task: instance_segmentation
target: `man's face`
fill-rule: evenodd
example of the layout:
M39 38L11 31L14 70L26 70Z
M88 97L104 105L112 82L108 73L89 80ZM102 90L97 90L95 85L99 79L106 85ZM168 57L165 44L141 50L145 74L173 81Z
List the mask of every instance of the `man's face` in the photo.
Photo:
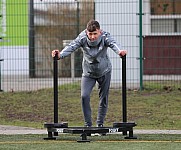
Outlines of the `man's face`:
M94 41L98 39L101 34L101 30L99 29L95 29L97 30L92 32L86 31L88 37L90 41Z

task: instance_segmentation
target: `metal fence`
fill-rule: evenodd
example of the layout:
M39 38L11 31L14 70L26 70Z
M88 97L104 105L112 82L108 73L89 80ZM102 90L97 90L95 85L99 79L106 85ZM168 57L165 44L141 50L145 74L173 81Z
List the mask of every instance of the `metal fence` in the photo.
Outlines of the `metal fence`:
M181 83L181 0L93 0L15 0L0 0L0 64L0 90L7 91L29 91L44 88L53 87L53 61L51 57L51 50L56 49L61 50L69 42L75 38L85 28L88 21L93 18L99 21L102 29L108 31L122 46L122 48L128 50L127 61L127 82L128 88L142 89L154 85L161 88L165 86L172 86L179 87ZM59 60L59 84L78 82L81 80L81 70L82 53L80 48L75 53L63 60ZM113 67L111 87L121 87L121 59L109 49L109 54Z

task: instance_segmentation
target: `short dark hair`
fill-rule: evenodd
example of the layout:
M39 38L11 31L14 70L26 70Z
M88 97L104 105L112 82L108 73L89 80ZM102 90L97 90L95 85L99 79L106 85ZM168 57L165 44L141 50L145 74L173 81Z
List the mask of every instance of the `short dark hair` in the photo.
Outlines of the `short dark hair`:
M92 32L96 31L97 28L99 30L100 29L100 25L98 21L94 20L90 20L87 24L87 25L86 29L90 32Z

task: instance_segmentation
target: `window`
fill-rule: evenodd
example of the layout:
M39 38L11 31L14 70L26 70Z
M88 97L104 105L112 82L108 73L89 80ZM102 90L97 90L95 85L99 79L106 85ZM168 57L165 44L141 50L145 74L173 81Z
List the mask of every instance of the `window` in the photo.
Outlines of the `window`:
M174 35L181 34L181 0L144 0L144 4L146 15L146 26L147 24L146 34L159 34Z
M179 0L150 0L150 4L151 8L150 6L151 11L151 15L178 15L180 14L181 16L181 1Z

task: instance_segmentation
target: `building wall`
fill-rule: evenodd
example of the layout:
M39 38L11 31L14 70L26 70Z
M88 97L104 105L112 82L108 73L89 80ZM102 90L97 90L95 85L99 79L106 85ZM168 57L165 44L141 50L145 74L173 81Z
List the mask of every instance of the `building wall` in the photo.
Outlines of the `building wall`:
M28 64L29 60L28 55L29 51L28 50L28 5L27 0L1 0L1 10L3 15L1 21L1 33L2 39L0 43L0 58L5 60L1 62L1 74L5 75L14 74L28 74L28 68L29 68Z
M180 75L181 73L181 36L146 36L143 41L143 50L145 59L144 62L144 75Z
M28 45L28 4L28 0L5 0L7 1L1 0L2 2L4 1L5 8L6 12L3 14L7 15L2 17L2 18L6 18L6 26L3 28L7 28L6 29L4 40L7 41L2 44L8 46L13 46Z

